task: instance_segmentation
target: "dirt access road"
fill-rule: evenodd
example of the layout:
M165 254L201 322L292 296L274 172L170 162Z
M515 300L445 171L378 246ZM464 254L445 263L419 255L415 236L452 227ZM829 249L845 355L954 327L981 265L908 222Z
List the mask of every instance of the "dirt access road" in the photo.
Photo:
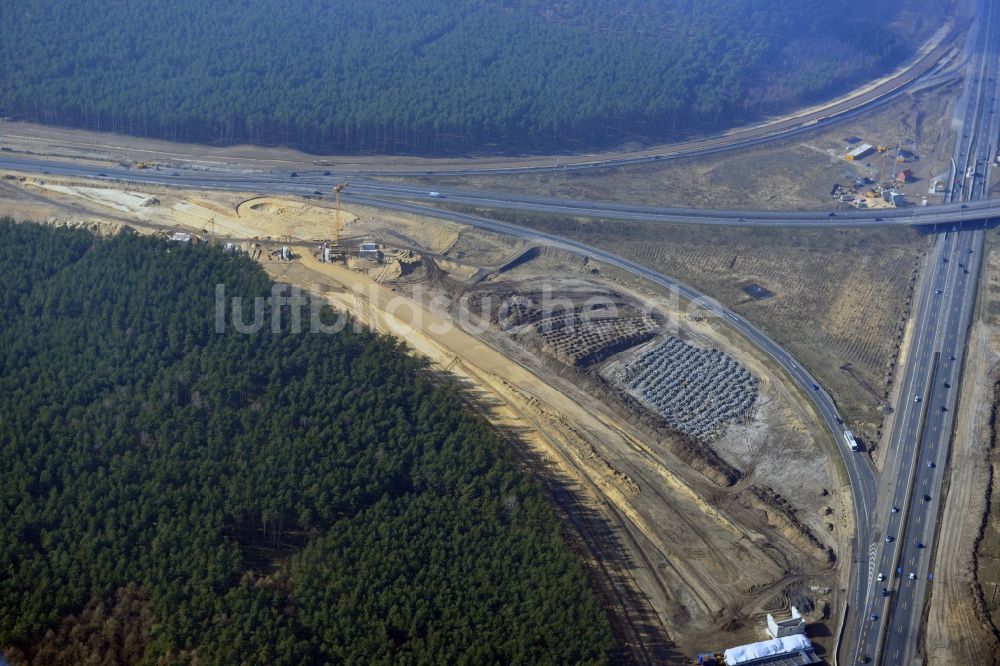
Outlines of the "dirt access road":
M291 236L301 261L261 260L274 278L315 290L376 328L400 337L464 388L474 403L510 438L530 468L547 483L551 497L573 527L570 534L589 564L623 641L639 663L680 663L702 649L716 649L761 639L766 612L783 613L793 603L808 610L821 649L832 650L832 628L842 606L840 593L848 567L841 560L852 531L850 497L828 439L804 398L786 385L781 375L734 333L712 321L679 321L685 314L678 304L661 308L692 340L724 350L760 378L760 400L754 421L713 443L717 453L741 473L732 486L712 479L681 458L662 436L653 436L610 407L608 401L532 359L522 348L475 336L448 325L448 317L403 292L418 286L434 289L432 274L461 291L484 267L499 266L522 249L517 242L445 221L413 218L360 207L345 214L346 233L424 252L438 265L434 272L420 269L392 287L375 282L382 272L363 274L314 260L309 254L333 212L312 201L169 189L144 189L48 178L0 179L0 210L21 218L38 215L56 224L130 226L145 234L185 230L201 234L213 217L221 240L272 248ZM589 266L543 255L487 282L502 290L547 279L582 284L600 279ZM626 293L630 286L616 283L611 287Z
M376 329L399 337L470 388L487 417L505 432L516 433L520 444L542 468L534 471L554 473L571 503L559 505L578 524L581 514L591 521L585 536L592 566L608 582L619 581L612 607L624 613L626 639L645 661L664 663L706 647L719 647L762 638L763 614L787 608L789 595L812 589L818 599L813 619L837 612L838 566L807 555L800 537L779 510L747 501L752 474L735 489L721 488L696 475L682 462L615 416L600 401L550 376L540 376L500 350L453 326L448 316L339 265L323 264L307 255L299 261L264 263L275 279L318 289L335 307L350 312ZM824 538L833 546L850 532L849 511L838 497L830 497L836 533ZM797 409L776 391L768 390L770 409ZM830 484L830 469L809 471ZM797 428L807 427L808 414L796 414ZM758 464L764 452L754 451Z

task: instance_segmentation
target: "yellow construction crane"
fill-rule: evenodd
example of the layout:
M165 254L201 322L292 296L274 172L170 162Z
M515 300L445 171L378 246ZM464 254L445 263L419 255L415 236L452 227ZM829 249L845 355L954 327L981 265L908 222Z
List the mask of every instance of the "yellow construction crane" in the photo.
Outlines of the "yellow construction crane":
M333 189L336 197L336 211L334 235L334 246L340 246L341 226L341 191L348 186L347 182L337 184Z

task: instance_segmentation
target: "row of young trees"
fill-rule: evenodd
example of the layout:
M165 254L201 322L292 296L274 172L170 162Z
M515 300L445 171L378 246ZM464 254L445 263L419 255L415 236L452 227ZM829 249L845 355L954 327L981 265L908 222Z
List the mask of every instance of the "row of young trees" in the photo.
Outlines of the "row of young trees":
M559 4L535 0L303 1L257 0L235 3L116 1L94 11L90 5L69 0L0 3L0 112L34 121L176 140L216 143L288 144L319 152L401 152L536 151L662 138L680 132L713 127L813 96L901 58L900 36L870 17L893 14L897 2L874 0L860 13L849 0L803 3L750 0L661 0L657 2L606 0ZM809 43L824 44L823 52L800 58Z
M605 663L612 648L610 625L538 488L516 468L497 434L393 339L349 327L337 334L294 333L287 311L275 333L269 308L259 333L215 332L215 285L247 301L270 294L271 284L256 264L211 250L126 235L98 241L85 233L0 221L0 271L14 278L0 282L0 513L0 642L12 663L80 663L88 655L102 654L101 663Z

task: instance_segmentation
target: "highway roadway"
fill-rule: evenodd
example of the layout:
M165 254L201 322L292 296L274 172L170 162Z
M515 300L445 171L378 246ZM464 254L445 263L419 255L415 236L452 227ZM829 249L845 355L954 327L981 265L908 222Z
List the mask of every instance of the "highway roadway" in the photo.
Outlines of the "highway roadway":
M941 492L947 469L967 337L976 297L986 224L970 215L960 225L943 225L931 258L932 264L921 289L910 354L905 366L886 466L882 474L877 512L873 518L875 533L869 551L864 603L853 617L852 663L870 660L890 665L920 663L919 638L933 576L933 556L942 501ZM965 90L955 110L955 126L960 136L955 149L953 201L969 203L966 212L987 196L991 165L1000 134L1000 48L1000 13L991 2L981 6L979 30L971 36L972 50Z
M831 101L752 125L732 129L712 135L636 151L560 157L482 158L427 160L428 167L423 169L404 166L386 166L373 169L361 166L350 168L351 158L331 158L344 166L340 171L352 179L377 176L398 176L407 177L523 174L607 168L681 158L706 156L730 150L746 148L781 139L785 139L872 111L900 95L928 85L935 85L951 78L956 64L952 56L955 38L964 27L948 19L911 59L886 76ZM16 133L7 135L13 138L30 138ZM504 166L514 161L521 162L519 166Z
M359 204L451 220L482 229L512 236L565 251L619 268L667 289L686 301L703 316L716 316L741 333L753 344L768 354L810 399L830 432L840 452L851 489L858 535L854 544L870 542L869 518L874 511L877 479L869 458L852 452L844 437L843 421L831 396L820 387L818 380L787 351L760 329L741 316L682 282L609 252L568 239L483 217L445 209L434 208L399 198L383 198L361 194L352 184L354 192L343 200ZM7 157L1 157L0 168L42 174L91 178L120 179L152 184L209 189L268 192L283 194L307 193L312 185L301 179L257 177L247 178L245 174L221 175L214 171L181 171L112 169L104 167ZM852 226L852 222L842 221L839 226ZM808 224L807 213L799 224Z
M942 475L945 470L955 397L966 334L976 287L984 231L969 228L973 221L1000 217L1000 201L986 201L987 169L997 145L996 77L996 13L990 8L990 20L971 43L969 90L956 110L963 132L956 153L956 176L962 184L949 204L880 211L816 211L782 212L738 210L705 210L555 199L443 188L434 194L416 186L385 183L353 174L343 200L451 220L541 243L615 266L653 282L694 303L704 314L721 318L774 359L813 402L840 449L854 499L857 534L853 548L855 561L862 565L852 570L851 597L843 651L850 662L874 657L888 664L912 663L930 571ZM940 228L932 267L921 286L911 349L902 377L901 404L897 406L887 471L879 479L866 455L851 452L843 438L843 424L833 400L805 368L757 327L683 283L605 251L566 239L481 217L427 205L446 203L567 215L663 222L740 226L837 227L884 225L925 225ZM0 157L0 170L5 170L206 189L314 196L328 194L333 184L348 179L349 174L251 172L219 169L136 169L45 160L4 152ZM981 175L962 180L970 161ZM890 578L884 586L874 580L879 572ZM904 575L893 575L900 566Z
M415 177L440 176L509 175L610 168L682 158L703 157L727 151L761 145L772 141L788 139L823 126L849 119L872 111L929 79L947 80L950 68L944 60L953 49L953 41L960 28L947 20L943 26L914 57L874 85L865 86L831 102L800 111L778 119L723 132L713 136L660 146L627 154L616 153L588 156L570 156L556 160L551 164L536 164L524 166L433 166L433 170L390 168L353 170L347 173L351 178L386 176ZM529 162L538 158L525 158Z
M652 206L475 191L452 188L433 192L421 187L366 180L353 180L343 192L343 201L358 201L373 198L439 204L458 204L480 208L504 209L567 216L578 216L636 221L726 226L811 227L815 228L908 225L935 225L950 224L976 218L1000 218L1000 200L957 201L935 206L912 206L898 209L833 211L778 211L705 209ZM136 169L45 160L4 154L0 156L0 170L125 181L170 186L326 197L334 184L341 181L343 174L292 176L288 173L256 172L215 169Z
M874 509L876 482L874 471L867 458L852 452L843 436L843 421L831 396L819 386L818 380L787 351L760 329L738 314L726 308L718 302L680 281L607 251L568 239L487 218L457 212L435 209L411 203L353 197L357 203L422 215L447 219L497 233L516 237L601 262L628 272L663 287L691 303L692 312L697 311L700 316L716 316L746 337L751 343L767 353L810 398L831 433L845 461L845 467L854 496L855 511L860 533L867 535L869 517Z

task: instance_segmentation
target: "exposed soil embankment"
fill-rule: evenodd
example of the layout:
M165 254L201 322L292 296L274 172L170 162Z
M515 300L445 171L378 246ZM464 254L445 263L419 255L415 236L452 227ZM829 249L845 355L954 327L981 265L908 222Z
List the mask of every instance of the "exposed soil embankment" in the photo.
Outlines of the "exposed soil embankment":
M822 438L800 396L786 390L765 363L708 324L683 318L676 305L637 290L631 282L610 283L586 261L555 251L525 252L525 261L511 262L524 248L502 238L472 232L445 221L408 220L370 208L356 210L349 231L387 243L386 264L354 268L318 261L308 226L295 226L296 202L272 201L257 210L242 205L250 195L228 196L200 192L186 198L178 191L78 187L72 183L58 190L40 188L33 194L90 210L111 210L143 233L184 230L200 235L214 216L217 235L271 249L291 229L295 259L283 262L263 251L259 258L273 279L314 290L362 322L401 339L460 385L544 477L558 477L551 494L576 529L630 654L640 663L682 663L699 650L760 640L766 611L781 611L790 598L800 607L833 608L832 614L810 613L810 622L838 616L838 566L816 555L808 537L795 538L795 513L753 499L750 487L769 488L795 504L798 518L836 550L840 534L822 534L818 514L829 503L839 517L850 515L849 498L819 497L816 490L837 486ZM656 298L651 319L680 327L686 340L725 351L761 380L761 406L728 436L746 456L734 455L728 438L708 443L676 433L665 421L593 372L598 364L588 357L572 365L485 322L479 330L465 329L431 303L445 298L452 303L480 288L517 289L523 284L562 286L574 302L602 293L618 306L644 312L645 300ZM624 353L612 348L608 364ZM594 346L617 344L613 336ZM152 196L161 203L144 205Z
M835 560L835 556L833 552L822 544L805 524L797 518L795 509L779 495L769 488L753 486L749 492L750 506L765 513L767 523L778 531L784 538L816 559L831 562Z

